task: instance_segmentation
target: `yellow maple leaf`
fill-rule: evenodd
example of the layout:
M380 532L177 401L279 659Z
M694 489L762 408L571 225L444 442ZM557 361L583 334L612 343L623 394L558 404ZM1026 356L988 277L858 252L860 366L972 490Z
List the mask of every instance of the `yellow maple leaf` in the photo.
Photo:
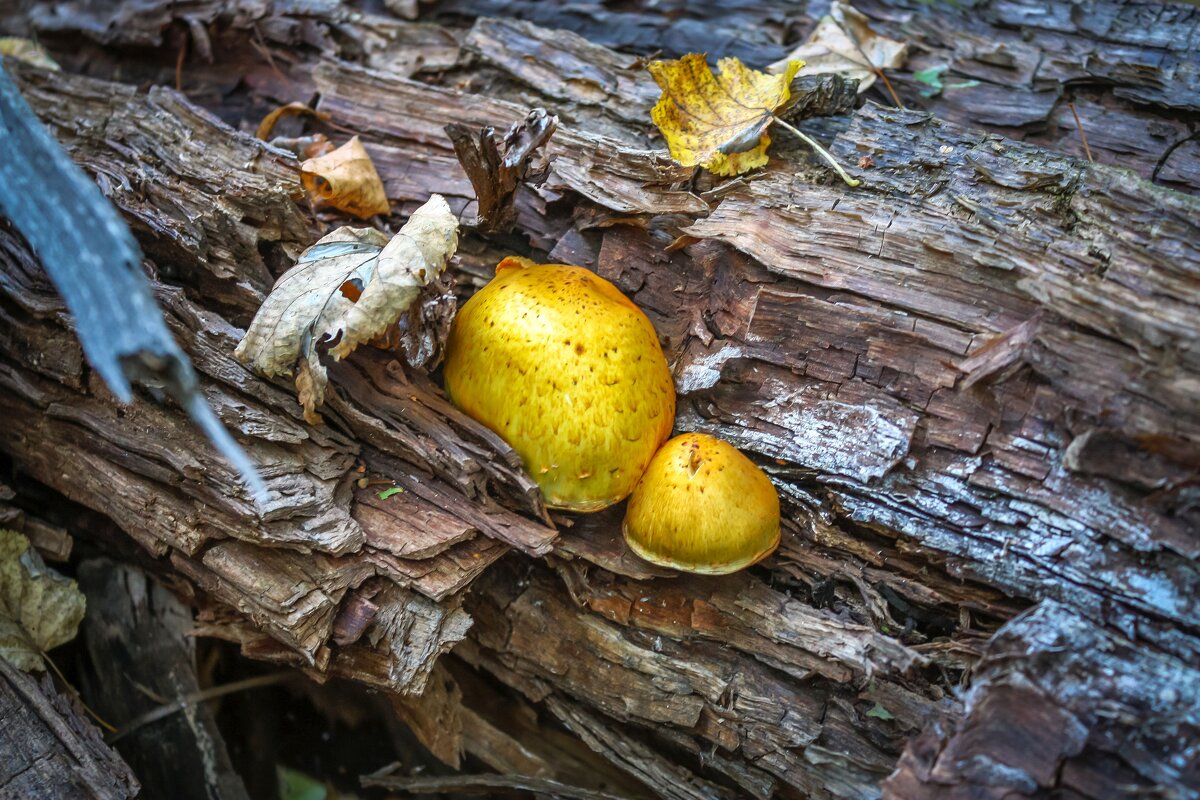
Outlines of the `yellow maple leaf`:
M768 163L766 152L771 140L766 131L778 111L790 98L790 83L804 62L791 60L780 74L767 74L748 68L735 56L718 60L719 74L714 75L704 54L688 54L677 60L652 62L647 68L663 92L651 113L652 119L666 139L672 158L684 166L701 165L715 174L724 176L737 175Z

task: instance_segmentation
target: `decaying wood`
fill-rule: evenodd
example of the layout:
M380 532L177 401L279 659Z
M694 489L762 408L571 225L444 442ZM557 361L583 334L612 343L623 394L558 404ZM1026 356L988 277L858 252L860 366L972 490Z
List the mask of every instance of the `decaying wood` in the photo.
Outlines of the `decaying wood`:
M28 241L71 313L77 335L90 364L122 403L132 400L132 382L144 381L169 394L186 412L223 456L232 463L258 496L263 491L260 478L200 393L192 365L168 330L140 267L141 254L136 243L115 209L38 120L5 70L0 69L0 127L8 154L0 166L0 213Z
M447 124L446 133L454 144L456 155L475 192L478 209L474 224L483 232L508 232L515 221L514 199L517 188L523 184L540 182L544 170L531 170L533 159L555 130L558 119L547 115L543 109L534 109L523 122L513 126L501 139L490 127L477 132L460 123Z
M493 796L512 794L519 796L529 793L558 797L564 800L622 800L617 795L570 786L553 780L491 774L438 777L396 777L385 772L362 776L363 786L386 788L408 794L422 795L448 793Z
M558 536L512 451L447 404L432 377L383 353L359 353L333 370L328 426L305 426L290 392L249 375L229 354L272 279L319 233L300 206L295 158L229 129L170 89L135 90L72 75L17 70L25 97L133 224L172 330L198 367L207 397L264 471L272 503L256 518L236 482L168 405L115 406L87 371L61 308L22 242L0 228L0 414L0 445L23 472L109 517L198 588L203 632L237 641L248 655L393 690L418 738L451 764L463 748L495 768L597 789L566 772L536 772L556 748L524 753L434 659L451 646L477 680L498 681L627 776L631 789L673 798L770 797L859 798L916 797L1052 793L1101 798L1117 783L1187 797L1195 784L1195 664L1200 655L1200 508L1195 487L1200 429L1200 202L1113 166L1078 161L1068 134L1049 125L1069 87L1088 125L1087 91L1142 149L1128 166L1186 190L1190 179L1168 176L1194 113L1194 74L1176 38L1145 34L1138 14L1093 1L1093 15L1012 0L961 13L867 4L880 32L924 44L913 69L945 62L984 90L948 89L927 104L940 116L873 105L804 123L864 183L849 191L799 148L777 141L768 169L721 185L673 165L650 132L653 81L605 43L645 51L633 23L651 18L665 50L717 26L769 21L737 44L758 62L778 59L793 3L693 3L679 16L537 4L539 19L579 37L506 20L475 20L445 76L381 64L337 38L342 26L383 24L319 5L245 11L200 3L191 36L209 28L231 52L260 24L295 92L317 90L320 110L364 139L400 218L437 191L460 213L477 198L443 126L508 127L537 105L558 116L545 183L516 189L514 238L465 235L455 273L465 293L508 251L586 266L616 283L652 317L673 366L680 403L677 429L716 432L759 460L785 499L784 538L778 553L755 570L722 578L685 577L647 566L624 549L619 510L560 520ZM116 45L156 45L177 8L115 30L97 25L114 11L99 3L76 23L24 17L33 29L108 38L110 59L130 59ZM802 116L846 110L846 85L820 78ZM1158 18L1186 38L1195 11L1161 6ZM191 81L215 80L225 67L193 64ZM438 27L421 26L431 53L445 55ZM1126 153L1101 133L1098 162ZM261 94L281 103L282 81L258 82ZM1129 76L1115 65L1146 62L1146 71ZM896 77L907 102L918 85Z
M111 516L156 555L170 554L175 568L318 665L331 658L326 645L344 593L377 574L439 600L455 593L510 544L543 554L554 531L501 508L479 509L466 498L484 495L491 475L516 476L516 458L494 435L458 414L421 384L389 378L382 393L370 383L389 374L386 361L354 373L368 398L380 394L377 410L367 414L350 401L336 405L344 429L369 424L373 459L401 458L389 477L411 489L395 502L407 519L435 518L455 534L416 554L393 529L370 533L374 517L350 512L358 444L333 427L309 428L300 423L290 393L255 378L231 357L239 334L218 312L237 317L248 312L271 280L262 259L309 229L291 196L299 193L294 158L232 131L167 90L152 99L89 81L58 83L58 76L31 76L26 95L34 104L58 107L62 116L48 119L72 153L101 174L140 175L146 183L136 195L128 184L108 187L117 207L132 210L152 254L154 242L182 226L192 226L193 242L207 242L222 229L220 252L175 262L170 245L157 256L172 270L203 262L209 265L192 287L157 287L171 325L206 379L206 394L263 469L272 496L258 515L233 473L207 450L175 411L149 403L121 411L89 381L78 346L49 319L66 319L28 252L11 236L5 241L6 345L59 342L63 346L26 376L6 370L5 408L25 407L29 425L6 426L4 435L31 474ZM372 646L403 648L408 630L395 618L382 614L368 634ZM177 201L145 204L147 186L175 187L189 185L190 212ZM232 282L241 259L230 239L240 237L262 271ZM415 659L395 673L382 658L380 680L418 678L427 670ZM505 483L519 492L526 509L541 514L528 477L514 477ZM430 660L463 630L457 622L441 632L451 637L427 650ZM71 93L83 95L73 113L62 102ZM200 308L188 290L207 298L212 308ZM77 128L94 135L79 140L64 132ZM422 440L426 457L403 444ZM176 146L185 140L193 152L184 157ZM419 604L417 593L403 592L399 597ZM201 219L214 226L212 234L193 222ZM112 142L125 142L131 149L112 150ZM60 408L63 413L37 413L34 409ZM253 228L249 220L276 222ZM149 440L138 431L157 431Z
M0 482L0 527L11 529L22 533L45 560L53 562L64 562L69 559L74 545L74 539L66 529L27 514L21 509L9 503L17 495L12 488Z
M124 761L105 744L99 730L66 698L58 693L47 674L41 680L19 671L0 657L0 798L15 800L121 800L138 796L140 785Z

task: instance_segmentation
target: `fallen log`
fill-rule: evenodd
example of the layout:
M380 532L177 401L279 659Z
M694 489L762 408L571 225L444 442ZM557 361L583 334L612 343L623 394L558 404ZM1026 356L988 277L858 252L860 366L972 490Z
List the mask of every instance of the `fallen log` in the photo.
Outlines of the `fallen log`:
M654 320L676 374L680 430L710 430L736 443L768 469L786 503L781 551L755 570L721 579L680 578L636 561L619 540L620 511L547 523L532 485L504 444L452 410L429 375L366 352L334 371L326 427L305 426L292 395L247 373L229 354L272 277L318 233L300 208L295 158L227 128L171 90L136 91L77 76L17 70L26 98L133 224L174 332L197 366L208 398L263 471L275 504L255 518L227 468L206 456L176 410L145 401L120 410L88 374L60 307L21 241L1 230L0 409L11 422L0 445L24 473L107 516L198 587L205 632L241 642L246 653L417 695L444 649L513 689L660 797L857 797L933 795L959 787L1104 796L1114 776L1133 791L1158 785L1184 794L1193 782L1194 662L1200 652L1194 452L1200 435L1198 202L1112 168L917 113L867 105L851 115L809 123L864 185L849 192L796 150L781 146L764 172L721 186L697 180L656 151L633 110L649 79L598 46L512 24L478 22L453 81L474 73L490 94L466 94L367 64L288 62L320 95L319 108L366 141L394 206L409 211L436 191L465 213L475 197L443 126L503 127L525 117L530 98L560 117L544 185L516 192L516 239L467 235L455 270L463 292L484 279L506 248L590 267L625 290ZM589 111L566 79L599 59L619 82ZM546 80L496 82L494 70L543 58L548 41L557 45ZM1000 739L992 716L1015 697L1031 710L1011 722L1027 739ZM407 490L383 502L355 481L377 475ZM1062 657L1053 641L1095 641L1084 657ZM1153 683L1158 693L1133 694L1106 674ZM1138 731L1150 711L1168 723L1150 739ZM1036 745L1042 723L1065 735L1053 748ZM429 707L475 710L451 692Z

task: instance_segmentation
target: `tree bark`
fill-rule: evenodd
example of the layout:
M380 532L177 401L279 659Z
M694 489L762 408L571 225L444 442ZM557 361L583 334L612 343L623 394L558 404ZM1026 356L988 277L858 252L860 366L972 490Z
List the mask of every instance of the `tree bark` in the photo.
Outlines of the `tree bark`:
M930 44L894 82L912 90L912 71L947 58L964 77L987 77L981 97L944 91L927 112L876 106L803 122L863 184L851 191L781 136L764 171L722 184L674 165L648 133L654 83L625 56L582 37L509 20L477 20L449 59L446 29L309 5L246 9L211 2L131 19L102 4L66 23L34 9L20 19L48 36L98 39L94 64L135 63L161 81L165 69L124 46L158 46L171 19L227 56L186 70L197 97L212 97L229 69L244 71L252 91L212 105L223 115L319 94L318 109L362 137L401 217L437 191L468 219L475 194L443 129L448 123L503 129L540 105L559 116L546 183L517 190L513 236L465 234L454 272L466 295L507 251L586 266L618 284L654 321L677 377L679 431L712 431L754 456L775 481L786 506L783 545L763 566L724 579L678 576L639 562L620 542L620 510L552 521L510 448L448 405L432 377L379 353L360 353L334 370L326 426L306 426L289 388L259 380L231 358L233 347L273 280L320 231L302 208L296 159L233 130L170 88L145 92L84 76L15 69L25 98L132 224L172 330L197 367L206 396L267 478L272 503L257 517L232 474L170 405L117 406L88 372L61 307L22 241L0 228L0 446L23 472L111 519L197 589L206 632L239 641L248 654L409 694L402 715L427 746L453 760L437 720L482 718L470 694L426 686L442 652L507 685L649 791L668 798L1066 795L1096 798L1153 789L1193 797L1200 623L1200 507L1195 490L1200 424L1200 202L1116 166L1082 161L1045 123L1080 68L1116 131L1169 130L1129 165L1160 180L1190 190L1189 178L1165 178L1195 120L1195 55L1170 36L1136 38L1137 18L1101 2L1072 10L1013 0L962 14L868 5L881 32ZM568 7L546 2L538 14L615 45L634 10L578 24ZM519 764L485 728L469 722L460 735L499 764ZM806 19L771 3L744 3L725 22ZM1167 29L1187 32L1195 11L1163 5L1156 13ZM1036 125L1013 116L1045 90L1057 94ZM410 43L403 64L360 44L380 40ZM376 476L406 489L384 501L355 481ZM701 3L686 15L715 31L716 13ZM1111 62L1096 58L1106 41L1126 48ZM267 46L278 76L256 63ZM1159 72L1126 74L1142 58Z

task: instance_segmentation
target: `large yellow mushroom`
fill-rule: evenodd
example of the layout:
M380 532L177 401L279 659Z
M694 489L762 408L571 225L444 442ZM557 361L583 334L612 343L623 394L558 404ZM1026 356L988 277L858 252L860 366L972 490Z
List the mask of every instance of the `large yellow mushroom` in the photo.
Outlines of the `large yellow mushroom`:
M549 507L579 511L596 511L627 498L655 452L669 435L674 423L675 397L671 374L652 324L642 311L613 285L583 267L538 263L511 256L498 265L494 279L465 303L455 318L447 346L444 385L454 404L494 431L512 446L542 490Z
M656 453L629 500L624 526L625 541L638 556L654 564L694 573L725 574L744 568L769 555L780 542L780 501L773 483L753 462L727 442L704 434L690 433L673 438Z

